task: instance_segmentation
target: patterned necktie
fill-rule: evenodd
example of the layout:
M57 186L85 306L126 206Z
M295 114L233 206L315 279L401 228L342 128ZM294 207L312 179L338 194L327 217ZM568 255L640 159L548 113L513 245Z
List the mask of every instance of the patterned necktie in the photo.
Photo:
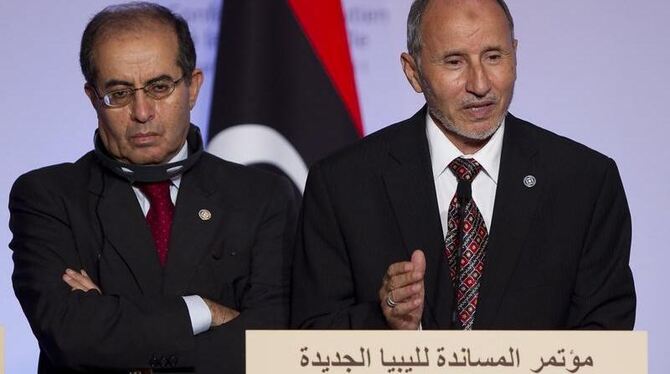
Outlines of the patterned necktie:
M481 165L473 159L459 158L452 161L448 167L458 179L458 189L450 204L448 214L448 228L446 238L446 252L452 281L456 289L456 309L457 317L466 331L472 329L478 300L480 281L483 271L486 245L488 241L488 233L484 219L471 196L471 182L481 170Z
M155 245L160 264L164 266L167 260L168 249L169 247L170 231L173 218L174 208L170 195L170 188L171 180L159 182L138 184L138 188L143 192L150 202L150 207L146 219L149 225Z

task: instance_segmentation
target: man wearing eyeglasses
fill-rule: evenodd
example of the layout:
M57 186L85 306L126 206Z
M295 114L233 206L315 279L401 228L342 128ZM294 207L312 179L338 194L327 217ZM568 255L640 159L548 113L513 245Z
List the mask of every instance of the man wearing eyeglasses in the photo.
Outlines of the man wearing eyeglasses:
M203 152L199 130L190 123L190 110L194 107L204 75L195 65L195 51L186 21L162 6L145 3L133 3L106 8L91 19L82 37L80 63L86 81L85 90L99 118L94 149L74 163L55 165L28 173L19 178L11 191L10 202L15 291L40 346L39 373L126 371L150 372L153 368L169 372L240 373L244 371L244 331L248 328L282 328L288 324L288 269L295 222L295 201L292 187L285 179L230 163Z

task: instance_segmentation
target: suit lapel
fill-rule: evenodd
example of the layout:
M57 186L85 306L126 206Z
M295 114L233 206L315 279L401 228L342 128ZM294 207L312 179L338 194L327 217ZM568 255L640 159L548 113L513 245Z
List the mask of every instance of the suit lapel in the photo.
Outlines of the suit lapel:
M443 297L453 293L451 283L448 277L448 271L442 270L445 264L443 250L444 244L427 140L425 133L425 108L407 121L402 131L392 139L389 150L390 164L382 174L389 200L395 215L408 259L414 249L422 249L426 257L426 265L425 284L426 292L423 324L425 328L446 327L450 325L451 297Z
M141 290L145 294L159 293L161 289L161 271L151 234L136 197L129 183L114 176L107 175L99 169L95 169L91 182L91 191L101 195L98 208L99 219L105 238L110 245L126 263L135 277ZM104 252L101 260L104 261ZM106 244L107 251L110 249Z
M496 194L490 237L488 245L475 323L475 328L486 328L494 322L497 309L508 287L509 280L515 268L534 215L538 199L541 193L543 176L536 164L535 155L537 151L533 141L527 134L521 121L512 116L507 116L501 157L499 179ZM523 181L528 176L534 176L537 182L535 186L528 188Z

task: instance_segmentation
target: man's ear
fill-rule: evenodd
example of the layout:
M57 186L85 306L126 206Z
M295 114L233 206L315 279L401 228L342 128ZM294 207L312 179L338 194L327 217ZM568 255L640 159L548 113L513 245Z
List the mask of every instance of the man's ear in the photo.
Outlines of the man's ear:
M189 103L190 109L193 109L196 103L200 89L204 79L204 74L201 69L195 69L192 74L190 84L188 87L189 91Z
M94 108L97 108L96 103L97 105L98 98L94 87L88 83L84 83L84 90Z
M420 74L417 62L409 53L405 52L401 54L401 62L402 68L407 79L410 84L417 93L422 93L423 89L421 85Z
M514 39L513 44L515 54L516 53L518 45L518 39Z
M514 66L516 70L517 62L517 55L518 41L519 40L515 39L513 41L513 48Z

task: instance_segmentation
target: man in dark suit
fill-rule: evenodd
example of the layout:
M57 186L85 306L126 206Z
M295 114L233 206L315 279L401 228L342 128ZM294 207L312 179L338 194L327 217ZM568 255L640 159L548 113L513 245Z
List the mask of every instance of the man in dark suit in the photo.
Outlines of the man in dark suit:
M629 263L631 226L624 190L614 161L588 148L519 119L508 113L516 77L516 45L511 14L503 0L414 0L408 19L408 50L401 58L404 71L415 92L423 93L428 104L413 117L382 130L315 165L310 172L304 197L293 272L292 325L303 328L408 329L632 329L635 315L635 293Z
M244 330L251 328L281 328L287 326L291 252L296 216L295 196L289 182L271 174L227 162L203 152L200 132L188 121L204 76L195 66L195 51L186 21L162 6L145 3L134 3L106 8L91 20L82 37L81 64L86 81L85 90L98 116L95 149L74 163L51 166L25 174L17 180L10 195L14 289L40 346L39 373L126 371L159 369L163 372L244 373Z

